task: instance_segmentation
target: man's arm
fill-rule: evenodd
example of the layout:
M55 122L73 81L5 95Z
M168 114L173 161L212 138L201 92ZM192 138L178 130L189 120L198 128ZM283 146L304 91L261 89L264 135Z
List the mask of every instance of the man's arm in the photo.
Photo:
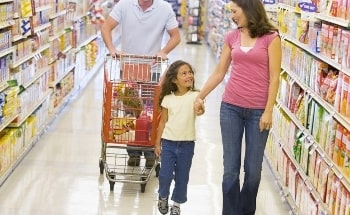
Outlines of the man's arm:
M163 58L167 58L167 56L180 42L181 41L179 29L176 26L176 28L168 30L167 33L168 33L170 38L166 44L163 48L158 54L157 52L157 56L161 56Z
M109 16L108 17L102 26L101 30L101 34L104 42L106 46L109 51L110 54L116 54L117 52L116 48L114 46L112 36L112 31L119 23L115 20Z

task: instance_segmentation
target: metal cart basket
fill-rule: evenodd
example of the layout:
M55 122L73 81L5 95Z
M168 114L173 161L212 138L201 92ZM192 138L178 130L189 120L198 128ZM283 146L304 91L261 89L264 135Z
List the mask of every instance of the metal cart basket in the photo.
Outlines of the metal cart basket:
M168 61L152 56L126 55L119 55L113 56L107 55L105 59L104 70L103 103L101 136L102 140L101 155L99 163L100 171L100 175L105 172L110 185L110 190L113 191L115 182L133 183L137 183L141 185L141 192L144 192L147 183L150 178L151 173L155 170L157 178L160 166L157 159L152 167L147 167L145 157L141 155L139 166L127 166L128 155L126 149L132 149L146 151L154 151L154 141L156 137L156 130L160 113L157 102L159 93L159 80L162 74L168 66Z

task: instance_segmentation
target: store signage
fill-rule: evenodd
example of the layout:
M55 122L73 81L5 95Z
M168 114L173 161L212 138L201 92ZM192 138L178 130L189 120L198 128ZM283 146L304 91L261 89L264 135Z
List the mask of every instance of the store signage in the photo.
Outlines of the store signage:
M263 4L275 4L276 3L275 0L263 0Z
M317 10L317 6L314 4L310 2L300 2L298 5L301 10L307 12L316 12Z

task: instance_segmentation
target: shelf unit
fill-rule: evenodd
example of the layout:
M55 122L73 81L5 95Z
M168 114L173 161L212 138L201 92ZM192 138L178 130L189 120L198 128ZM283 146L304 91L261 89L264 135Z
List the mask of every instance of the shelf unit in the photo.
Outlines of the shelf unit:
M274 112L274 124L265 153L270 166L274 172L283 192L283 196L288 196L288 202L291 207L291 214L337 214L341 215L350 213L350 173L349 169L350 153L348 143L350 139L350 119L346 112L341 111L341 107L344 103L344 90L348 93L344 87L346 77L349 77L350 65L343 61L349 58L345 52L339 52L347 46L341 38L348 33L349 21L335 16L328 11L322 11L322 8L313 7L316 11L307 11L295 5L284 4L288 1L279 1L279 3L267 5L266 9L277 23L281 33L283 56L282 63L281 82L279 93ZM324 8L330 9L334 6L330 5ZM322 0L319 4L325 4Z
M282 40L283 52L283 66L281 70L281 86L274 112L274 126L269 137L265 153L265 158L275 176L276 182L281 188L281 198L290 205L290 214L339 214L350 213L349 190L349 173L350 149L345 142L349 141L350 118L339 110L339 95L336 100L332 97L326 98L320 91L320 86L317 86L317 73L314 68L320 63L333 71L337 71L338 79L336 91L328 90L329 93L338 93L343 91L340 86L349 75L350 63L344 63L344 56L342 60L334 58L343 55L339 53L335 54L325 50L334 45L329 43L330 39L322 33L322 24L326 24L336 26L348 35L349 21L332 15L324 11L317 13L307 12L286 3L292 1L264 1L270 20L279 27ZM225 20L225 1L209 1L206 40L218 58L220 54L223 38L227 31L233 29L232 22L228 19L229 26ZM342 41L333 51L350 46ZM303 29L304 19L308 20L310 25ZM320 42L327 43L326 47L317 47ZM308 38L302 37L305 32L310 34ZM316 37L320 35L328 40L323 40ZM322 116L327 120L316 120ZM336 156L332 152L335 148ZM347 55L345 59L350 59ZM300 107L297 111L295 107Z
M186 14L184 26L185 27L187 44L201 44L202 37L203 37L202 33L203 23L203 14L204 6L201 0L187 0L186 3Z
M0 78L0 106L2 115L0 115L0 185L7 179L24 157L46 131L48 127L64 107L69 103L70 99L77 95L94 75L99 71L103 64L104 45L95 25L91 24L89 13L90 1L60 0L0 0L0 10L9 12L0 14L1 41L0 48L0 59L2 66Z
M211 6L208 9L207 14L205 34L205 38L207 42L212 50L217 60L219 59L221 52L223 44L224 39L224 35L229 31L236 28L236 25L232 22L231 18L231 14L229 6L230 1L226 0L208 0L206 4Z
M176 16L176 18L179 24L179 28L183 27L182 26L183 21L181 16L181 12L180 7L181 9L181 0L165 0L170 3Z

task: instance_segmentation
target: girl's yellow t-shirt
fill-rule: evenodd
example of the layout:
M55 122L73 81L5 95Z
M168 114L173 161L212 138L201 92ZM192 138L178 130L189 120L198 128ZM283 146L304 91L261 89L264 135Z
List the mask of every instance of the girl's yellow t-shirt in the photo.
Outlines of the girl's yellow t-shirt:
M175 96L174 94L166 95L163 100L161 106L168 109L168 120L165 125L165 127L163 131L162 138L169 140L178 141L193 141L196 139L195 124L196 115L194 109L194 102L199 92L197 91L188 91L187 93L181 96Z

